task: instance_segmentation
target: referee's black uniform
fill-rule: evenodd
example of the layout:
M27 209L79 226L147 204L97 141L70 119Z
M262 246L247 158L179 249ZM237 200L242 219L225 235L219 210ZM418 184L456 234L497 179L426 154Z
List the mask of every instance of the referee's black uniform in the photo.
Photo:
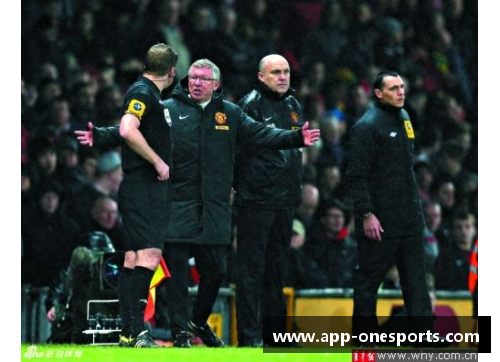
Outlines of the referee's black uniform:
M354 201L356 234L358 240L359 266L355 277L353 333L370 332L377 328L375 319L377 291L389 268L395 264L399 272L405 305L409 316L432 316L430 300L425 280L423 240L424 220L417 186L413 170L414 136L409 117L405 110L376 101L375 105L365 113L350 131L350 155L347 172L347 177ZM383 229L382 241L372 240L365 236L363 228L363 216L371 213L378 218Z
M163 249L165 238L165 225L167 225L170 214L170 180L164 181L159 181L154 167L134 151L124 142L122 146L122 165L124 173L124 178L120 186L119 195L119 207L123 218L125 249L135 251L150 248ZM140 121L140 131L150 146L167 165L172 166L172 140L170 122L164 112L158 89L153 82L140 75L138 81L129 88L126 94L123 109L123 114L134 114Z

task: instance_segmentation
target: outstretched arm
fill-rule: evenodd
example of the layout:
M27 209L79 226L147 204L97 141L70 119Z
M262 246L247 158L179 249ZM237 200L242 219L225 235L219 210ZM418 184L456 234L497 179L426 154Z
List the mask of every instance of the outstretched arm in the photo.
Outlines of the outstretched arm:
M293 131L267 127L266 125L260 122L257 122L241 110L241 119L238 132L238 141L257 146L262 146L274 149L285 149L298 148L306 146L310 146L320 138L320 130L316 129L308 130L309 122L305 123L302 129Z
M119 130L119 126L105 127L94 127L93 123L89 121L86 131L80 130L74 131L77 138L82 145L87 145L91 147L95 146L100 147L106 149L113 148L121 145L121 139Z

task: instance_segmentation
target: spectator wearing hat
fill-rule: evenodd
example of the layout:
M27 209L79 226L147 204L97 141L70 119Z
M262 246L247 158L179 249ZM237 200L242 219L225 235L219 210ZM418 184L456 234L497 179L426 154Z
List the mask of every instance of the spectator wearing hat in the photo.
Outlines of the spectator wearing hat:
M357 243L350 235L348 226L349 220L348 213L344 204L339 201L334 199L328 201L321 205L318 214L318 221L311 229L306 248L306 253L314 259L327 276L329 282L328 287L345 288L352 287L354 270L357 262Z
M121 167L121 158L119 153L115 151L111 151L101 155L97 161L95 177L92 183L86 184L79 189L68 202L66 209L68 215L72 217L84 228L91 224L91 212L94 202L101 197L110 197L116 200L119 187L123 177Z
M69 262L72 250L78 245L78 226L75 221L68 217L62 212L60 207L62 191L61 186L53 180L41 186L36 199L37 204L36 217L26 224L22 226L21 231L25 249L22 261L22 283L29 283L35 286L48 286L56 277L59 271L65 267Z

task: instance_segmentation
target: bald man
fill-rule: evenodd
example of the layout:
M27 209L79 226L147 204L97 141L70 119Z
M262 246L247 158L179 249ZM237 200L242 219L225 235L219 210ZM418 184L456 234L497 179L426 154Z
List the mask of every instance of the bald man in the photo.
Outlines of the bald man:
M296 211L295 218L301 220L307 230L312 224L314 217L316 211L319 203L319 192L318 188L314 185L309 183L304 183L302 191L302 199L300 204Z
M292 232L294 210L301 202L301 182L302 178L301 149L279 150L252 146L238 149L235 178L237 217L237 311L238 345L248 347L263 347L262 316L286 316L286 301L283 291L289 258L289 251ZM290 130L301 128L304 123L301 109L290 88L290 68L286 59L278 54L265 56L259 63L258 79L256 87L239 101L239 105L252 118L263 123L268 127Z

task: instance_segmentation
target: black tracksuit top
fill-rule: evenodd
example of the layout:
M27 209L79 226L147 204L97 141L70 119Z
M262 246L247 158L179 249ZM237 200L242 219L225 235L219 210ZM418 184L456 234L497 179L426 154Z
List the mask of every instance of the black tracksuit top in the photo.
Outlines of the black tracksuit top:
M252 145L238 148L235 175L235 187L236 191L235 204L257 206L272 209L279 209L297 206L301 200L302 166L302 153L301 149L278 150ZM277 93L273 92L264 84L259 82L256 88L242 98L239 102L240 107L252 118L268 127L289 130L295 130L301 128L304 123L301 108L298 102L293 96L290 91L280 97Z
M414 133L408 114L404 109L392 107L377 101L354 125L350 131L350 153L346 175L353 200L357 235L363 235L363 214L370 212L374 213L379 220L384 231L384 236L412 235L423 231L424 223L422 208L417 185L413 169L414 145Z

